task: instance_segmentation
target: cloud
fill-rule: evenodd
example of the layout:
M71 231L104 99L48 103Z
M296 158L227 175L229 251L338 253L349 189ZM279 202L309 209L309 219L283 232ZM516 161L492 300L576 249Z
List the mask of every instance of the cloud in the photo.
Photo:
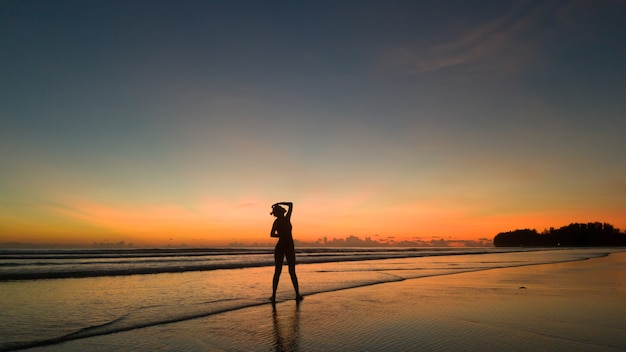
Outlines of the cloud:
M193 204L161 203L143 203L139 204L126 202L104 203L89 201L81 201L70 204L49 206L51 211L66 219L102 229L107 233L123 235L128 239L142 242L151 241L158 243L169 240L170 236L175 236L177 240L187 240L193 237L203 237L207 242L214 241L223 241L223 234L236 234L244 236L252 229L260 229L260 225L265 225L264 221L268 213L262 210L259 200L249 199L229 201L220 199L203 199Z
M385 66L392 69L399 70L406 74L417 74L437 71L460 65L470 65L484 69L509 72L518 70L539 61L540 47L549 36L551 19L556 18L558 11L558 3L549 1L538 5L532 4L523 4L496 18L469 28L460 28L455 32L456 36L430 47L409 46L389 48L383 55L383 61Z

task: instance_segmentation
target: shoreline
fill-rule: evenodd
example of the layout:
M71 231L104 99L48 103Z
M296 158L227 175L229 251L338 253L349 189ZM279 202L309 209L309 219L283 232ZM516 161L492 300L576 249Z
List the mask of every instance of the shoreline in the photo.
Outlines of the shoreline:
M300 303L290 300L271 305L266 304L176 323L72 341L56 345L34 348L27 351L69 351L90 350L103 352L137 350L178 350L193 351L270 350L311 351L378 350L394 351L411 350L443 350L526 351L530 349L557 351L585 350L590 351L618 351L626 348L626 308L623 303L626 292L626 252L614 252L605 257L568 262L493 269L413 279L310 295Z

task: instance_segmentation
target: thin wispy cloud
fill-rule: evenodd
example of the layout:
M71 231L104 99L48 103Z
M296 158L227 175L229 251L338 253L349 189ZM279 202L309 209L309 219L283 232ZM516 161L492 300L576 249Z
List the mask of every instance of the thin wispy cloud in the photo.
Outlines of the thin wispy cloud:
M540 61L541 49L550 33L545 33L545 27L538 24L554 19L559 14L559 2L546 2L538 5L529 5L523 4L511 10L506 14L483 23L470 27L458 28L454 37L430 47L407 46L391 48L385 54L383 59L388 66L400 70L406 74L417 74L437 71L461 65L467 65L475 69L497 71L514 72ZM537 28L543 28L544 32L538 31Z

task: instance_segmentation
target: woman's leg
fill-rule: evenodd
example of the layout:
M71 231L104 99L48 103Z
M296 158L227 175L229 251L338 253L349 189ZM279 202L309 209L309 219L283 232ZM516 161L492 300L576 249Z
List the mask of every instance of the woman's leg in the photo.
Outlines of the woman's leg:
M272 295L270 299L273 301L275 300L277 288L278 287L280 275L282 271L284 254L282 250L279 250L279 248L276 248L274 253L275 265L275 270L273 278L273 284Z
M288 250L286 254L289 271L289 272L296 296L296 300L301 300L304 298L300 295L299 290L299 286L295 268L296 264L295 253L295 248L294 250L293 247Z

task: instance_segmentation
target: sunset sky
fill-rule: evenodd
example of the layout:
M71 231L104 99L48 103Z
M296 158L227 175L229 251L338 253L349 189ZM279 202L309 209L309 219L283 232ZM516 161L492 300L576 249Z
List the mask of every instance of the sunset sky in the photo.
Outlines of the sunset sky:
M623 0L545 1L159 1L5 0L0 2L0 242L75 244L123 241L141 246L217 245L235 242L270 242L271 204L280 201L294 201L294 238L311 242L321 237L370 236L374 239L491 239L499 232L531 227L540 230L576 222L602 221L626 229L626 4Z

